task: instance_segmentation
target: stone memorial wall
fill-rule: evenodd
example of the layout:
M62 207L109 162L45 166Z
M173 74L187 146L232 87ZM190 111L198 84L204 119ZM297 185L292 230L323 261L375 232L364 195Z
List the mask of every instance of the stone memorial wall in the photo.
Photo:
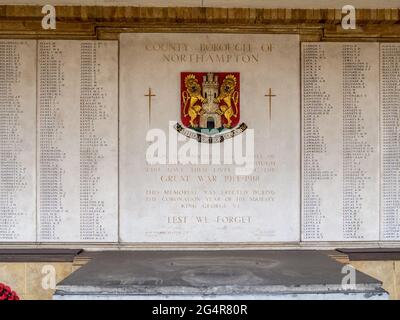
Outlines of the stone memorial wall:
M300 42L298 35L151 34L121 34L119 41L59 40L0 40L0 243L185 243L286 243L339 241L345 243L356 241L380 242L400 240L400 188L398 163L400 156L400 44L364 42ZM229 100L222 94L227 83L233 87ZM254 137L254 169L250 165L252 133ZM200 97L190 91L194 82L199 85ZM208 152L222 157L203 156Z

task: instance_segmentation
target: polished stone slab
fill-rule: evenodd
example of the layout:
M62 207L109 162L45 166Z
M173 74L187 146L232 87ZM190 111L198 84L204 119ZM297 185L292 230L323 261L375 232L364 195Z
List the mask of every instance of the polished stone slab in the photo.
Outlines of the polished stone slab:
M388 295L381 287L381 282L360 272L356 272L355 286L345 288L341 282L348 272L342 273L343 264L333 260L324 253L316 251L304 251L285 250L283 251L118 251L93 253L93 258L89 263L58 284L53 299L387 299Z

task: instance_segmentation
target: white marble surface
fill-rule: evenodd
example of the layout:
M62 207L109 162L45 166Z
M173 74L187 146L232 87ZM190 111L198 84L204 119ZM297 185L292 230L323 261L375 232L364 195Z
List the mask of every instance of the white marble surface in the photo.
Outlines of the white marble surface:
M118 103L118 44L114 41L50 41L39 41L38 105L38 190L39 240L45 242L91 242L106 242L117 241L118 225L117 201Z
M36 182L35 158L36 150L35 133L36 115L36 40L0 40L0 87L1 91L0 102L0 242L31 241L36 241L36 192L35 188Z
M302 239L306 241L379 241L379 65L379 43L303 43L303 74L303 184Z
M120 40L120 104L120 235L121 242L223 242L298 241L300 225L300 125L299 40L297 35L160 34L122 34ZM149 128L159 128L167 132L169 121L180 121L180 73L184 72L240 72L241 110L240 122L245 122L255 133L256 172L247 177L252 181L237 181L232 165L146 165L146 149L149 144L144 139ZM228 44L233 44L238 48L250 46L250 52L234 51L211 51L199 52L200 44ZM147 92L150 87L156 96L152 98L151 127L149 123ZM272 98L272 121L268 115L268 99L265 95L270 87L276 96ZM217 62L217 55L232 56L229 62ZM203 62L199 61L196 54L204 54ZM170 47L172 43L181 50L176 52ZM214 178L213 183L206 182L209 177ZM165 47L166 51L154 49ZM267 50L272 45L272 52ZM199 182L202 177L205 181Z

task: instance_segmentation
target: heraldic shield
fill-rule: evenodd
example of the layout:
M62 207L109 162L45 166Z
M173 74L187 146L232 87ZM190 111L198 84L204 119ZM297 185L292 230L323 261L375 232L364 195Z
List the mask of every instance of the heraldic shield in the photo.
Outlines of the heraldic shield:
M209 135L228 129L233 129L238 125L240 118L240 74L237 72L181 72L181 120L184 127Z

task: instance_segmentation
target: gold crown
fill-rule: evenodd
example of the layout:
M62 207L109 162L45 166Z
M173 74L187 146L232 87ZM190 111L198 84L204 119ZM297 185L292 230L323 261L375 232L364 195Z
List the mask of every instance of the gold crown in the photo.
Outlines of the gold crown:
M194 74L190 74L186 76L184 81L186 86L188 86L189 81L196 81L197 83L197 80Z
M226 80L230 80L234 82L234 86L236 86L237 81L235 76L232 74L230 74L226 76L224 80L224 81Z

